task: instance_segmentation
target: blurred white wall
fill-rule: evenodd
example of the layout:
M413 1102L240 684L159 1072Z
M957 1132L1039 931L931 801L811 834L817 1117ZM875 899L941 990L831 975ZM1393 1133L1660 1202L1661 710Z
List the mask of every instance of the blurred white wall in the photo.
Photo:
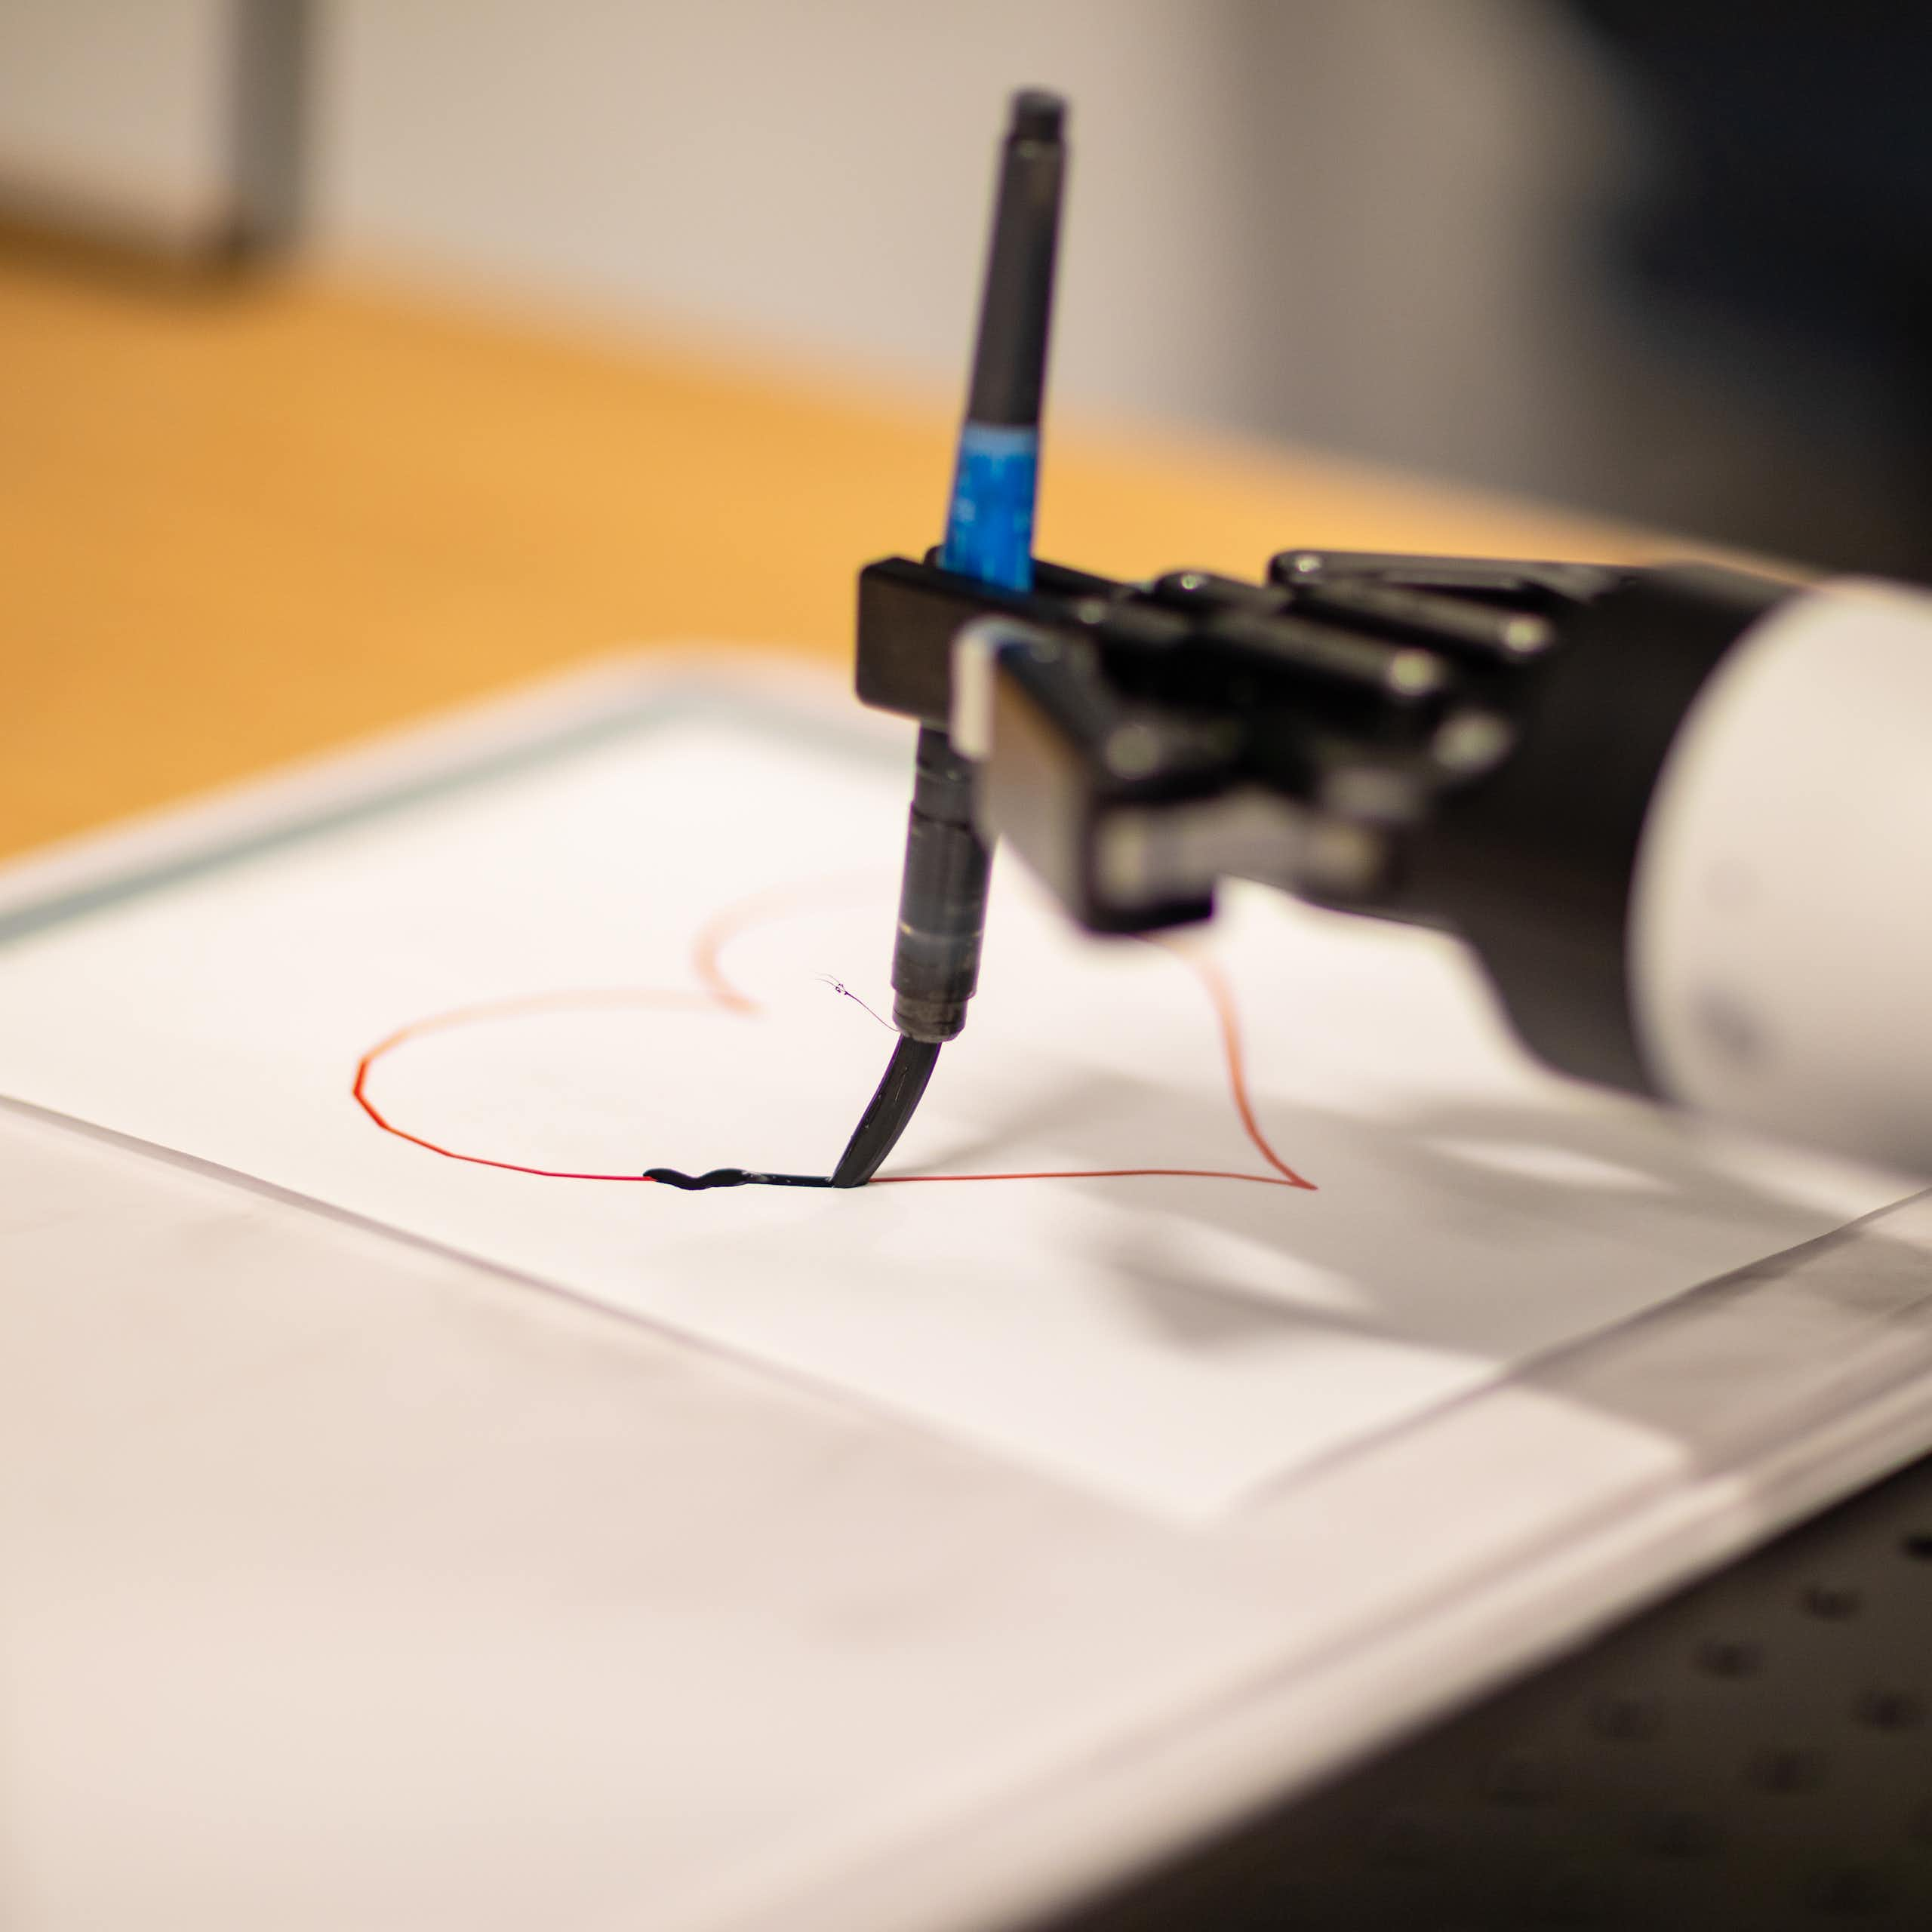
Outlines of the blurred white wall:
M925 375L962 380L1005 94L1017 85L1047 84L1072 95L1074 146L1056 348L1056 395L1075 401L1228 420L1243 414L1250 374L1233 352L1244 331L1230 303L1246 208L1226 115L1236 0L332 0L326 18L316 209L328 240L454 266L645 315Z
M1620 123L1601 78L1558 10L1512 0L1255 0L1242 11L1248 49L1241 70L1258 78L1249 117L1256 134L1247 177L1259 202L1246 230L1262 281L1254 313L1272 324L1268 346L1254 357L1251 408L1259 426L1485 481L1558 488L1596 425L1590 383L1578 380L1577 339L1589 320L1598 185L1620 159Z
M1062 403L1317 442L1495 485L1588 497L1591 448L1617 425L1577 352L1591 326L1573 231L1619 134L1602 83L1555 8L1526 0L325 0L315 213L331 244L451 266L611 310L955 382L963 376L1004 97L1035 82L1070 94L1073 146L1052 393Z
M0 177L14 204L49 219L79 218L150 232L166 245L179 245L226 215L232 127L227 100L232 25L229 0L0 0Z

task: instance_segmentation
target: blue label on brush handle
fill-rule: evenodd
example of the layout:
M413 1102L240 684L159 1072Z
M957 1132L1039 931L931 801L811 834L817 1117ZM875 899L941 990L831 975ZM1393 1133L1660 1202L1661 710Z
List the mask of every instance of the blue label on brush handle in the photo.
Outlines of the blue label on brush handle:
M1020 592L1031 589L1032 582L1032 537L1036 490L1038 432L1035 428L984 425L968 421L962 426L951 505L941 561L944 568Z

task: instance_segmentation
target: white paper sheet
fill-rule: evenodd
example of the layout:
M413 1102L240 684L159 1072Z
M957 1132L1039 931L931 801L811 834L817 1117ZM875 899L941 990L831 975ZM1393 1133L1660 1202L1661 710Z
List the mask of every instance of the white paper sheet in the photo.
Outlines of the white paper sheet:
M856 1195L749 1189L689 1195L632 1178L653 1164L823 1171L835 1158L889 1053L886 974L906 783L900 763L718 705L259 854L0 944L0 1092L195 1155L544 1278L1143 1506L1201 1514L1480 1384L1512 1363L1619 1321L1712 1275L1804 1240L1897 1195L1897 1179L1716 1134L1538 1072L1510 1044L1475 971L1452 942L1237 891L1195 955L1075 936L1011 863L998 869L981 996L887 1174L967 1175L1178 1168L1227 1173L881 1184ZM1236 1018L1257 1140L1232 1096L1217 974Z

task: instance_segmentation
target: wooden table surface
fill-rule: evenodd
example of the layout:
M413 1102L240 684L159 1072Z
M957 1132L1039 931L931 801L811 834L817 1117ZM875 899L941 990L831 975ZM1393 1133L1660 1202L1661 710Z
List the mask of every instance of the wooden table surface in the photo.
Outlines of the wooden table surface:
M940 522L955 398L578 328L314 272L206 290L150 285L45 262L0 258L0 853L17 851L623 643L721 640L789 648L835 663L848 648L853 574L870 557L924 547ZM1317 457L1080 426L1055 425L1044 479L1041 552L1118 575L1189 565L1254 574L1273 550L1297 543L1617 556L1656 548L1627 531Z

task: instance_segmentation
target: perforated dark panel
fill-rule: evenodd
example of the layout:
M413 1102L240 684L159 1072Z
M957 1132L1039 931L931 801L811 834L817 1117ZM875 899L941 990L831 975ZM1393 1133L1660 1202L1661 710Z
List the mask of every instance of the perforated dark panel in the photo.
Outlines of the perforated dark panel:
M1932 1929L1932 1459L1783 1537L1732 1568L1376 1761L1116 1897L1058 1922L1054 1932L1497 1932L1497 1928L1813 1929L1835 1923Z

